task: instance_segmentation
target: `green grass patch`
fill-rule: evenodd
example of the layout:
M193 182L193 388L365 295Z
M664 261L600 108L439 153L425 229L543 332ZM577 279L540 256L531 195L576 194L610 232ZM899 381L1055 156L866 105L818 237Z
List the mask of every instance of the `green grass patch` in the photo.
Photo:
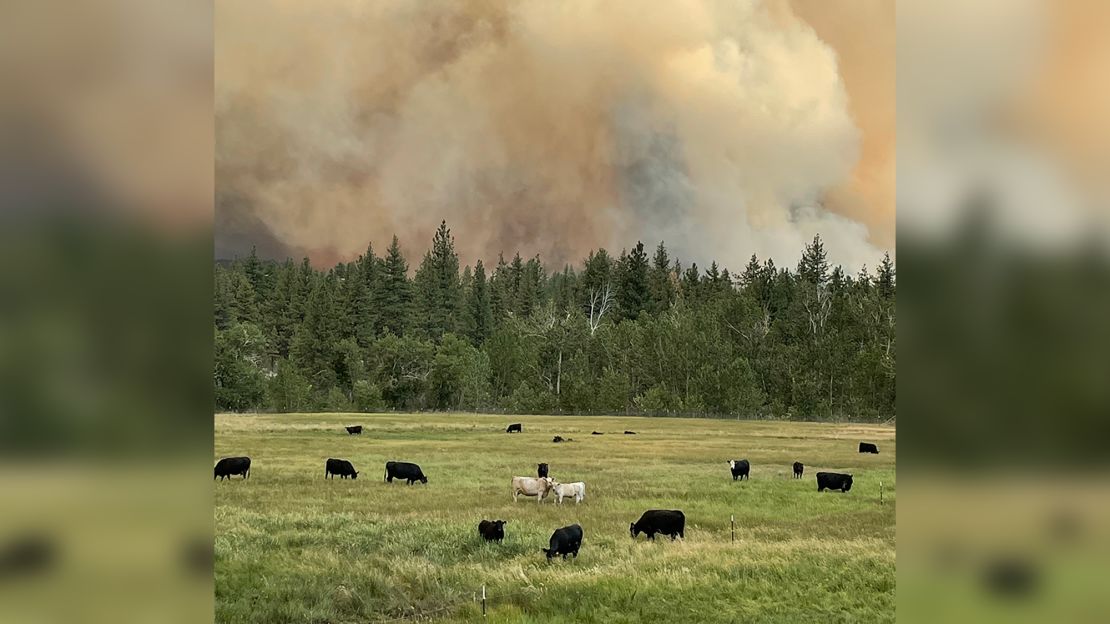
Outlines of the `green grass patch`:
M216 616L218 622L377 622L385 620L471 622L481 618L480 591L486 585L489 622L883 622L895 620L895 429L873 425L612 417L480 416L469 414L216 415L215 457L246 454L252 458L251 479L215 482L216 570ZM534 476L537 462L548 462L556 480L587 482L587 498L580 505L510 498L511 476ZM682 509L687 517L686 540L631 541L627 528L644 510ZM547 561L541 552L554 528L578 522L586 533L578 559ZM418 462L429 477L429 484L384 483L384 463L390 460ZM854 473L852 492L817 493L814 474L822 470ZM324 479L324 462L329 457L349 459L360 472L358 480ZM480 519L507 519L505 543L487 545L475 532ZM726 461L733 458L752 461L751 481L733 482ZM880 455L857 454L860 439L878 443ZM791 480L793 461L805 462L805 479ZM363 436L347 436L343 425L363 424ZM503 433L509 422L524 422L522 434ZM552 444L554 434L574 438L573 443ZM732 541L730 517L736 517L736 541ZM885 504L879 504L879 482L883 483Z

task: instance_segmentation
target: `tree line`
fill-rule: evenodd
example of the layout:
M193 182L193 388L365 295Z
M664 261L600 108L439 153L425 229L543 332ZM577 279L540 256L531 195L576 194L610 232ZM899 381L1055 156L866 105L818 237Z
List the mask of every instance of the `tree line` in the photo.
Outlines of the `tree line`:
M794 270L753 256L741 272L733 274L713 263L706 269L671 258L662 241L651 255L642 242L614 257L603 248L590 253L579 266L551 270L538 258L500 257L491 270L480 261L461 269L450 229L443 222L413 274L396 237L380 257L371 244L357 260L320 271L308 262L260 260L253 249L248 257L215 264L215 409L223 411L325 411L440 410L667 415L824 420L887 420L895 415L895 266L887 254L872 275L866 267L853 277L830 263L819 235L807 246Z

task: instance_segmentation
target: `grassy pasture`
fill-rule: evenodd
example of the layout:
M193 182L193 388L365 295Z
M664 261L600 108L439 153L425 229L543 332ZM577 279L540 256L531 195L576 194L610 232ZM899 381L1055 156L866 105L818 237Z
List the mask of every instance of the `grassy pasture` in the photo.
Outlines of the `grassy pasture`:
M481 621L480 589L487 586L489 622L882 622L895 620L895 429L885 426L685 419L427 414L215 415L215 456L252 456L251 479L215 482L216 618L218 622L280 622ZM557 481L586 481L588 494L582 504L511 500L509 484L513 475L534 476L537 462L548 462ZM627 527L646 509L682 509L687 517L686 540L631 541ZM541 551L555 527L579 522L585 534L579 558L548 562ZM383 483L385 461L418 462L430 479L428 484ZM814 475L819 469L853 473L855 483L850 493L817 493ZM358 480L323 480L327 457L350 459L360 473ZM508 520L504 544L486 544L475 529L482 518ZM726 460L745 457L753 463L750 482L732 482ZM860 439L878 443L881 455L861 455L855 451ZM805 478L791 480L791 463L797 459L806 464ZM363 436L347 436L343 425L363 424ZM524 423L522 434L503 433L510 421ZM554 434L575 439L572 443L552 444ZM736 517L736 540L731 542L730 514ZM885 484L885 505L879 505L879 481Z

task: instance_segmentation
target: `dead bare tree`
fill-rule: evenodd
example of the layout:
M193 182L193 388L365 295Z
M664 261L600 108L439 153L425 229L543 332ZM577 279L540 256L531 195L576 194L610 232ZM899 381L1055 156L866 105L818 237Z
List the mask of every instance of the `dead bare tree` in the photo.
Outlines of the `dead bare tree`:
M610 311L613 301L613 295L610 283L607 282L603 288L597 288L592 290L590 294L590 306L588 318L588 323L590 331L590 335L593 336L601 324L606 313Z
M815 285L815 297L811 299L807 297L804 302L811 328L812 334L816 340L820 330L822 332L831 312L832 298L827 286L819 285Z

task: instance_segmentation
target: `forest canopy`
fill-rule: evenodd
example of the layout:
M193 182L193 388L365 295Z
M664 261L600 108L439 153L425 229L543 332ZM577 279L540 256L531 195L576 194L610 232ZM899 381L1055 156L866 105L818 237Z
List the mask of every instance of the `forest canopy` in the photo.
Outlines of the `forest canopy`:
M584 413L824 420L888 420L895 416L895 266L887 254L872 275L866 267L853 276L829 264L822 240L815 236L793 270L753 256L737 274L712 263L705 268L672 259L662 241L651 251L641 242L615 256L602 248L590 253L579 266L547 267L539 256L461 267L449 227L443 222L413 273L396 237L383 253L370 246L358 259L320 271L307 262L261 260L253 250L247 258L216 262L214 283L215 409L222 411L330 411L437 410L530 413Z

